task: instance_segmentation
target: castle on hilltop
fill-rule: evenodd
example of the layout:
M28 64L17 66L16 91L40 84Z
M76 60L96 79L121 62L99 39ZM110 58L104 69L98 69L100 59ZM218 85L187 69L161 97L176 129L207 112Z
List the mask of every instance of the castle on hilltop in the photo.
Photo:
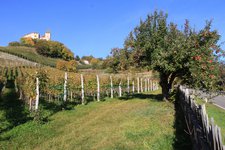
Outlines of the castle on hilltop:
M32 33L27 34L23 36L23 38L27 38L38 39L47 40L47 41L51 40L51 33L49 32L44 32L46 33L42 36L40 36L40 34L36 32L32 32Z

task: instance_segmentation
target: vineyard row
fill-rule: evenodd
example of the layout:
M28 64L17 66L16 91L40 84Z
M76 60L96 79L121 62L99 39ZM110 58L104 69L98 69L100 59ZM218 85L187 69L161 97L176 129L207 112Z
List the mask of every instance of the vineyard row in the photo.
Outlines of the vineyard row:
M78 103L84 104L90 101L95 100L99 101L105 97L119 97L130 94L150 91L158 89L158 80L154 78L151 74L147 73L137 74L115 74L117 75L101 74L98 75L94 74L89 74L67 73L50 68L39 69L30 67L18 67L14 68L8 69L3 69L0 72L0 83L4 83L7 88L7 82L12 81L14 82L16 92L18 93L20 99L23 100L29 104L31 108L38 109L39 98L53 102L56 101L75 101Z

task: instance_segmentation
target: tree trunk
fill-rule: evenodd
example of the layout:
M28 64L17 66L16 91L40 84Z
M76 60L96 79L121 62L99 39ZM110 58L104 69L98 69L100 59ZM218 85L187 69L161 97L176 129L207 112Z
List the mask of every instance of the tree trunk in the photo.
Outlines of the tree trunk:
M167 101L169 98L169 91L168 84L164 83L162 83L161 86L162 88L163 100Z
M163 73L160 73L160 85L162 88L163 100L166 100L166 102L169 98L169 93L171 89L173 82L176 77L176 73L167 74Z

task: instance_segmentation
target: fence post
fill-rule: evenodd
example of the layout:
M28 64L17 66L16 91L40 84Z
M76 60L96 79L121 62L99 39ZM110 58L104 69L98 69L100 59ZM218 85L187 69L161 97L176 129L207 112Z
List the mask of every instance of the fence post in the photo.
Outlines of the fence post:
M83 81L84 83L83 79L83 75L81 73L81 94L82 104L84 105L85 104L84 101L84 85Z
M147 79L145 77L145 92L147 92Z
M35 110L37 111L38 110L39 100L39 79L40 78L36 77L36 99Z
M132 82L132 89L133 95L135 91L134 80Z
M153 83L151 79L150 82L150 90L153 91Z
M112 76L110 76L111 89L111 98L113 98L113 87Z
M141 92L143 92L143 79L141 77Z
M100 101L100 88L99 77L100 76L96 75L97 79L97 101Z
M67 99L67 79L68 75L67 77L67 72L65 72L65 76L64 85L64 96L63 99L65 103Z
M123 96L122 95L121 82L120 80L119 87L119 97Z
M129 94L130 90L130 86L129 83L130 85L129 80L129 75L127 78L127 91Z
M147 81L148 85L147 83L148 87L147 85L147 90L150 91L150 79L148 77Z
M155 81L153 81L153 91L155 91Z
M70 101L72 101L73 97L73 93L71 89L70 95L71 93L70 97Z
M139 81L139 77L137 77L137 92L140 93L140 89L139 85L140 85Z

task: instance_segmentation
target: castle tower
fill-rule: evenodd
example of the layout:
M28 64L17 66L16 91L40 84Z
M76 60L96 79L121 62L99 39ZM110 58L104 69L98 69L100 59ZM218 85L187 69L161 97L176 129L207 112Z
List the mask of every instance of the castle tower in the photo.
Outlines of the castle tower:
M49 32L45 32L45 35L44 36L47 41L51 40L51 33Z

